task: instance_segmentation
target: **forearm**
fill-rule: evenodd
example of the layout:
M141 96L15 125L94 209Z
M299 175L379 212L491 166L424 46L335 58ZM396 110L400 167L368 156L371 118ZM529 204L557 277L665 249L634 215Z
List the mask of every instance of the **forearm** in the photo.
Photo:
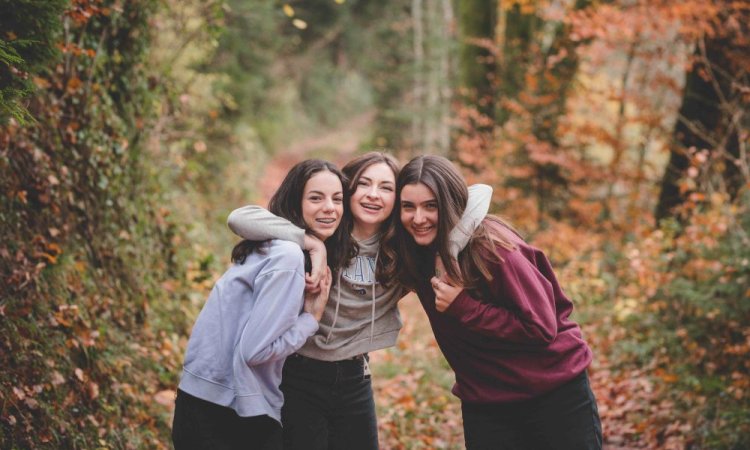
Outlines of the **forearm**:
M301 248L305 249L305 231L283 218L276 216L260 206L248 205L237 209L230 213L227 223L232 232L245 239L260 241L272 239L279 239L296 243Z
M267 346L246 359L246 364L249 366L261 364L277 360L289 356L303 346L307 339L315 333L318 329L318 321L310 314L304 311L297 319L294 325L287 330Z
M489 185L481 184L476 184L469 187L469 195L466 208L459 222L451 231L449 235L449 251L452 258L457 259L458 255L466 246L477 227L485 217L488 212L492 196L493 189Z
M447 309L446 313L452 315L465 327L477 333L490 338L510 342L529 344L547 345L556 337L556 323L536 319L532 316L524 316L516 312L500 306L478 300L471 296L464 290Z

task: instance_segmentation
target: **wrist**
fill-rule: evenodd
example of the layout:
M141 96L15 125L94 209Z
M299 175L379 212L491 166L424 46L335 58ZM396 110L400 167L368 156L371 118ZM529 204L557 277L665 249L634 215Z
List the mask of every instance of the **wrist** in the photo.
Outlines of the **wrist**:
M324 243L318 238L310 234L305 233L304 238L304 244L303 249L312 252L323 250L325 250Z

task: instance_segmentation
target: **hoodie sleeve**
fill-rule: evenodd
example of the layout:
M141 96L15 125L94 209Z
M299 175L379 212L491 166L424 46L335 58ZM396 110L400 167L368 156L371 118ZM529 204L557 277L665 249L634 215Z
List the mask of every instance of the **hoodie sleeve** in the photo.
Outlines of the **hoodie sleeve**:
M295 243L301 248L304 248L304 239L305 231L299 228L286 219L276 216L260 206L252 205L247 205L231 212L228 218L227 223L232 232L245 239L260 241L271 239L278 239Z
M295 269L272 269L263 273L256 278L254 286L256 301L251 314L243 329L239 344L242 357L248 366L256 365L284 358L298 350L318 329L318 323L312 315L301 311L304 293L304 278L301 274L301 254L290 254L297 259Z
M459 253L465 248L476 228L486 216L488 212L493 191L491 186L483 184L476 184L468 187L469 195L466 208L458 223L449 234L449 251L452 258L457 259Z
M454 317L464 326L482 335L517 343L544 345L551 343L557 335L557 322L554 290L552 285L520 251L512 251L503 255L505 261L492 265L494 278L492 282L495 295L499 296L508 307L482 301L474 298L465 290L460 293L444 313Z

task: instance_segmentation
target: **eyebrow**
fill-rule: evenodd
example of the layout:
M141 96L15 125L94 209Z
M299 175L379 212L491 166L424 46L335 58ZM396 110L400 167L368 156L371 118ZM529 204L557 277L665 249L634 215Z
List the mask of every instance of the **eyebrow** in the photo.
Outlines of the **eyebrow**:
M373 181L372 178L365 176L360 176L360 180L364 179L365 180L372 182ZM395 184L395 183L389 180L384 180L380 182L383 184L387 183L388 184Z
M307 193L308 195L312 194L316 194L325 196L326 195L324 192L317 190L312 190ZM341 191L337 191L330 195L336 196L334 195L341 195L344 193Z
M437 199L429 199L419 203L419 204L423 205L429 203L437 203ZM401 203L403 204L407 203L408 204L415 204L415 202L410 200L403 200L402 198Z

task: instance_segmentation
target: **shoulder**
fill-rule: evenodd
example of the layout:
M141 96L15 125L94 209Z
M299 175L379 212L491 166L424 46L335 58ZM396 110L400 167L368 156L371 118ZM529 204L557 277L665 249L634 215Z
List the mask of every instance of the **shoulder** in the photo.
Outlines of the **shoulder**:
M475 235L484 240L489 240L494 244L488 247L492 248L502 249L504 253L509 253L528 245L518 233L515 229L496 216L488 215L481 221L480 228Z
M266 254L268 261L268 270L293 270L298 269L303 270L304 266L304 255L302 249L295 243L277 239L269 241L266 245Z

